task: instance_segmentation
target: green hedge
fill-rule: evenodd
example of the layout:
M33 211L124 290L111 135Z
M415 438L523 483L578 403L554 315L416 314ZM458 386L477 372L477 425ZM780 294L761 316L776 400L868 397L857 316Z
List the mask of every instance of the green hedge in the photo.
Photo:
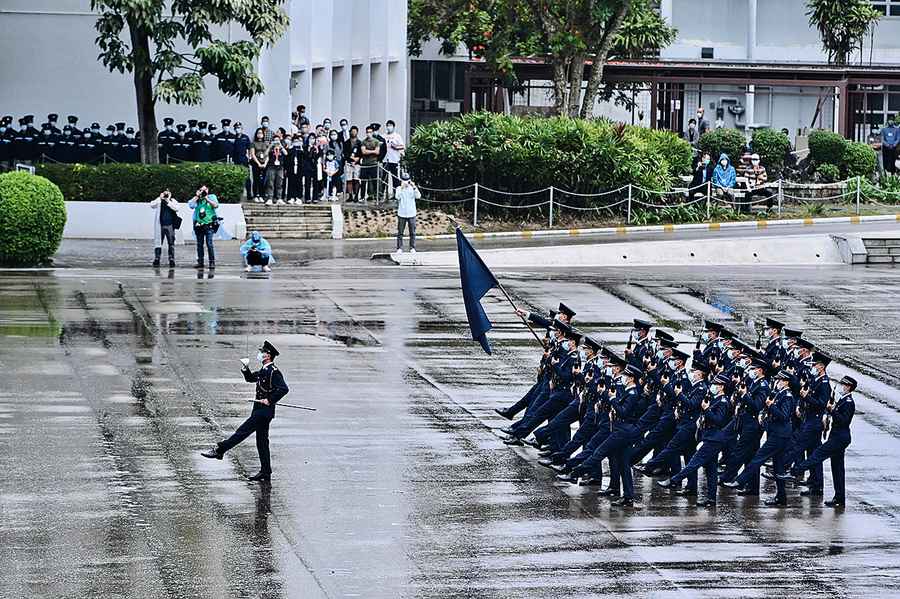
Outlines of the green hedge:
M240 202L244 189L244 183L248 175L246 167L214 163L182 163L170 165L117 164L96 165L70 164L45 164L37 166L37 174L45 177L59 186L68 201L97 201L144 202L152 200L164 189L169 189L178 201L188 200L200 186L205 185L218 197L220 202L235 203Z
M838 167L842 167L844 154L847 146L847 140L840 134L825 130L814 130L809 135L808 142L810 153L810 159L817 164L830 164Z
M752 135L751 146L753 152L759 154L761 164L768 169L778 172L783 168L785 156L790 148L790 141L787 135L780 131L768 128L764 128L755 130Z
M871 178L878 166L878 158L876 153L868 144L860 142L847 142L842 159L843 174L848 178L859 176L866 178Z
M418 126L411 138L405 157L406 166L419 185L432 188L453 188L477 182L492 188L509 192L533 191L551 186L570 191L588 193L615 188L631 183L653 190L669 190L676 175L690 171L691 147L672 133L610 123L604 120L586 120L561 117L548 118L511 116L484 112L478 112ZM536 196L526 197L520 203L536 202Z
M26 172L12 172L0 175L0 264L12 266L31 266L46 263L58 249L66 221L66 209L63 195L59 187L43 177L32 175Z
M743 133L735 129L720 128L715 130L709 131L702 136L698 142L698 146L702 152L709 153L713 162L718 162L719 156L723 153L727 154L732 165L739 164L741 156L746 145L746 139Z

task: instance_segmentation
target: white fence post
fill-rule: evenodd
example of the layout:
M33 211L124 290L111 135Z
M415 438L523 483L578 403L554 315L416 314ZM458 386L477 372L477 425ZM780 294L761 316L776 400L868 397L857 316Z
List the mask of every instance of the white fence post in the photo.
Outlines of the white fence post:
M707 189L706 190L706 215L707 221L711 220L711 180L707 180L706 185Z
M473 226L477 228L478 222L478 212L479 190L479 184L476 182L474 185L474 207Z
M632 219L632 184L628 183L627 214L627 223L630 224Z
M552 186L550 187L549 216L549 228L553 228L554 208L553 209L554 202L554 187Z
M861 176L857 176L856 179L857 179L856 184L857 182L856 191L856 213L858 217L860 215L861 193Z
M777 193L778 199L778 215L780 218L782 214L783 194L783 179L779 179L778 184L778 189Z

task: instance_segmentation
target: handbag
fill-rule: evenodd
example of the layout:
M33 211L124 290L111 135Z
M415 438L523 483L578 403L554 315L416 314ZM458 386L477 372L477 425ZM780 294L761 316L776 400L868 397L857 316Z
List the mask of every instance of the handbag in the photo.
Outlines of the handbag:
M175 214L173 218L173 226L175 230L177 230L181 227L183 220L179 215Z

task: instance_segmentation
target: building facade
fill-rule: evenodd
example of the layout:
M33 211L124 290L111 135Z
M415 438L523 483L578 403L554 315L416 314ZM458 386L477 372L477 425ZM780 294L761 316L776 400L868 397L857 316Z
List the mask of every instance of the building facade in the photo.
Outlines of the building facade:
M207 77L201 106L157 104L158 125L167 115L182 123L191 118L217 123L222 117L242 121L248 130L267 114L275 126L287 126L293 108L304 103L312 120L347 118L358 125L395 119L401 132L406 130L408 113L408 86L406 48L406 0L287 0L284 6L291 18L290 30L277 44L264 50L257 68L267 91L250 101L241 102L218 91L216 79ZM49 113L57 113L64 125L67 114L78 115L80 128L96 121L105 126L122 120L136 127L137 115L133 84L130 74L111 73L99 62L94 25L97 17L89 0L1 0L0 5L0 71L4 85L0 86L0 114L21 115L34 114L38 128ZM241 27L231 24L214 31L218 39L233 41L247 38Z

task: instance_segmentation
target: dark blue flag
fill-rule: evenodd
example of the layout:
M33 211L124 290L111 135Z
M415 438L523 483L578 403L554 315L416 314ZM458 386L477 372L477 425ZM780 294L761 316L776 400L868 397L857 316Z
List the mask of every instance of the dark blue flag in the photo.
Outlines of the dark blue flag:
M480 303L481 298L492 288L499 285L496 279L458 227L456 232L462 292L468 320L474 340L479 342L486 353L491 354L491 349L485 333L492 328L492 324L487 317Z

